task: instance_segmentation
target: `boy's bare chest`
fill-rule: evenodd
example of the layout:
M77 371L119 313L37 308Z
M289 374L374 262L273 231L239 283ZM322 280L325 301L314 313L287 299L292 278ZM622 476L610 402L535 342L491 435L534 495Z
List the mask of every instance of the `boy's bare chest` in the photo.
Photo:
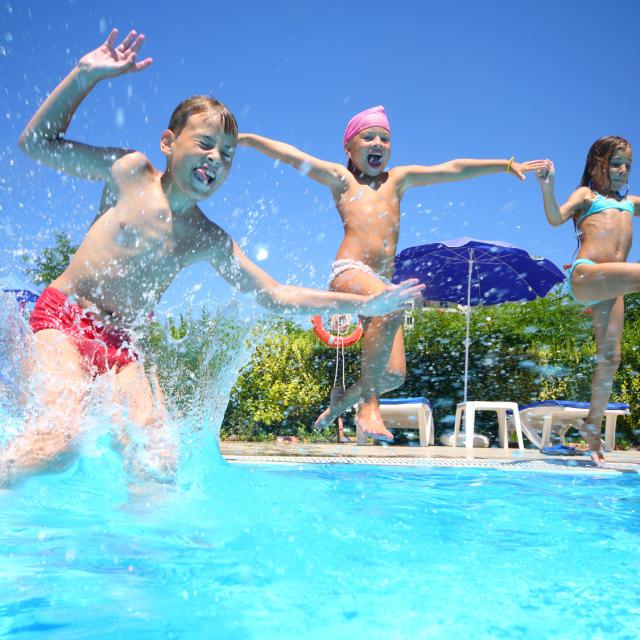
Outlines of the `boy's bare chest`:
M155 260L180 261L185 251L186 226L184 221L173 215L165 198L150 193L138 195L121 200L111 212L111 218L107 227L114 252L122 258L145 259L150 265Z

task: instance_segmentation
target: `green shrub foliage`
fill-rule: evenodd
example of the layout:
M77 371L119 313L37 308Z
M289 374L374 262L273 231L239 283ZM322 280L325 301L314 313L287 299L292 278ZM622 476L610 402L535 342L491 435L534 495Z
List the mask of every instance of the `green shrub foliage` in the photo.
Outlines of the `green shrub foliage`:
M548 399L590 400L591 375L596 362L590 314L558 292L529 303L513 303L472 309L468 397L487 400L509 399L522 404ZM268 336L257 349L233 390L222 430L222 437L241 439L266 439L289 434L312 438L310 427L318 413L326 407L334 378L336 352L319 343L311 331L281 321L270 328ZM456 404L463 398L465 315L461 310L423 309L414 312L414 328L406 333L407 378L403 387L387 396L427 396L433 403L437 433L452 427ZM618 434L622 444L639 442L633 427L640 418L640 378L640 301L638 296L630 296L627 305L627 322L622 351L623 363L615 379L612 401L626 402L631 405L632 416L618 420ZM359 345L346 350L347 385L356 380L359 374Z

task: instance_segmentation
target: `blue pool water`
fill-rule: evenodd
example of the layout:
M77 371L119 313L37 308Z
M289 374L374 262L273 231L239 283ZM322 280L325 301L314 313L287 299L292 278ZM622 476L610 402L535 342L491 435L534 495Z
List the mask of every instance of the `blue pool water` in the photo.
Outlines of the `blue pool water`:
M175 485L132 482L109 447L98 447L63 474L32 479L15 490L0 492L0 636L10 638L445 638L638 638L640 554L640 486L638 474L557 474L471 469L403 468L350 465L229 465L216 458L213 441L202 444Z

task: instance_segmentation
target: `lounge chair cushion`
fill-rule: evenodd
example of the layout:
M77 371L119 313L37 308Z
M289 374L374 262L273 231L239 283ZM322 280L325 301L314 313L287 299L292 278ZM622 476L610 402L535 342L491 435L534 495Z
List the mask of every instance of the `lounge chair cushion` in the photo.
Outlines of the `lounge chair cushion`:
M431 407L431 404L429 400L423 397L414 397L412 398L384 398L380 399L380 404L383 405L417 404L425 404Z
M546 400L544 401L536 402L526 405L519 405L520 411L531 408L549 406L553 406L566 407L580 409L590 409L590 402L582 402L562 400ZM607 406L606 410L628 410L630 405L623 403L609 402Z

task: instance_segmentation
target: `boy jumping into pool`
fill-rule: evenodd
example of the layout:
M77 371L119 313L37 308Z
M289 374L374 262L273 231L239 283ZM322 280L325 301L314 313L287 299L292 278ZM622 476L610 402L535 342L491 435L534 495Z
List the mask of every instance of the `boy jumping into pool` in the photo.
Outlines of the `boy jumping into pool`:
M339 293L281 285L251 262L227 233L205 216L196 203L210 197L224 182L230 170L237 141L237 125L233 114L222 104L206 96L193 96L178 105L159 143L166 160L165 171L156 170L144 154L120 148L98 148L66 139L65 133L78 106L99 81L148 68L152 59L136 60L145 37L132 31L116 46L117 30L112 31L102 46L82 57L77 65L43 103L20 136L20 146L29 156L67 174L105 182L99 213L66 270L41 295L30 318L37 354L37 365L42 382L41 410L30 421L24 433L8 445L1 468L12 478L50 467L72 455L81 434L82 407L91 380L108 371L112 373L114 398L119 406L126 407L132 423L145 429L152 441L163 442L163 437L153 437L167 429L162 396L149 381L132 338L180 270L198 261L209 261L224 279L244 292L255 292L259 303L277 313L321 313L332 309L375 316L393 312L421 291L415 280L405 282L398 289L381 291L371 295ZM170 446L157 451L163 469L170 470L176 463Z

